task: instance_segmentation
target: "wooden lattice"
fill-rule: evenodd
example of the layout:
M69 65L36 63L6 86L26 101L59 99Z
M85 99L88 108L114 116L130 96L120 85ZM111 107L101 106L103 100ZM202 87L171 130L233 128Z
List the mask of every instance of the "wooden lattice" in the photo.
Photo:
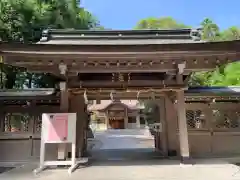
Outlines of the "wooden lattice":
M4 124L4 132L28 132L29 130L29 125L31 118L31 116L29 114L25 113L24 114L18 113L7 113L6 115L5 113Z
M41 128L42 122L41 115L39 115L35 117L34 129L36 133L37 133L41 132Z
M206 118L203 112L204 111L198 110L187 110L186 113L187 122L189 130L190 129L199 129L206 128L207 124L206 122Z
M240 128L240 111L230 110L213 110L213 128L222 128L226 129L235 128Z

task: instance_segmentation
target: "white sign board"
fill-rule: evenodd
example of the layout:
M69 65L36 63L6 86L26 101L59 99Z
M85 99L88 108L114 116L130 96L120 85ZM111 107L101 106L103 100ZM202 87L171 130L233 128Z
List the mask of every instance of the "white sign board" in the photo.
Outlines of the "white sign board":
M76 141L76 113L56 113L54 114L42 114L42 132L41 136L42 140L46 143L75 143Z
M40 167L33 172L37 173L43 170L49 166L56 165L69 165L71 166L68 171L70 174L75 169L80 161L76 161L75 155L76 153L76 113L54 113L50 114L42 114L42 124L41 139L40 160ZM57 144L66 143L71 143L72 147L72 156L70 161L45 161L46 144L48 143L59 143Z

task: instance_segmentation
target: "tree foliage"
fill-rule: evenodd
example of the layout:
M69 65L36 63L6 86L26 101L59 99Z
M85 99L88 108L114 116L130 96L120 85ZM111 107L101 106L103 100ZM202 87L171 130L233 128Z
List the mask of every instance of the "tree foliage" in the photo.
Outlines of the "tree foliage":
M151 18L144 19L139 21L136 26L135 29L166 29L181 28L185 28L190 27L186 25L178 22L174 19L171 17L154 18L151 17Z
M221 86L240 85L240 80L239 76L240 70L240 62L235 62L227 65L223 65L215 70L210 72L202 72L192 73L189 83L190 86ZM234 26L227 29L223 31L220 30L219 26L215 23L209 18L205 18L200 24L202 28L202 39L208 41L221 41L236 40L240 39L240 28ZM161 18L148 18L141 20L137 24L136 29L162 29L185 28L190 26L184 24L177 21L170 17L163 17Z
M40 40L43 29L52 28L64 28L87 29L98 27L99 24L96 18L90 13L83 8L80 8L80 1L76 0L0 0L0 41L16 42L29 43L34 43ZM1 64L1 82L1 88L11 88L36 87L54 87L54 82L58 79L49 74L34 74L28 73L18 68L5 65L6 64Z
M227 65L223 65L217 68L213 71L207 72L201 72L193 73L189 81L189 86L221 86L240 85L240 62L235 62ZM219 26L210 19L206 18L201 22L202 32L202 39L208 41L220 41L235 40L240 38L240 29L237 27L231 27L221 32ZM190 26L180 23L170 17L165 17L161 18L149 18L141 20L137 24L136 29L162 29L185 28ZM151 124L155 122L159 122L159 114L155 116L156 112L156 104L152 102L145 101L145 115L148 123Z

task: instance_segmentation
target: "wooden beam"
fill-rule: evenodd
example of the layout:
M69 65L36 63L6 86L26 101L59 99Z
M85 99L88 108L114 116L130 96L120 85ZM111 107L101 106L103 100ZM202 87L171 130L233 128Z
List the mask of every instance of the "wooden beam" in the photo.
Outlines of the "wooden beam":
M239 39L234 41L211 42L186 43L172 44L154 44L150 45L148 44L144 45L140 44L128 45L127 44L123 46L121 45L81 45L63 44L59 45L55 44L34 44L12 43L1 43L0 46L1 51L1 55L6 53L23 51L26 55L26 51L30 51L41 52L45 51L46 52L56 52L69 51L69 55L72 52L110 52L108 53L115 52L153 52L160 51L164 52L169 51L186 51L183 53L194 51L201 51L210 52L215 51L220 52L218 51L233 52L239 52L240 48L240 43Z
M101 67L103 66L95 67L87 67L81 66L69 67L68 72L69 74L86 73L115 73L113 72L122 73L140 73L159 72L166 72L175 70L175 67L171 65L156 65L154 66L144 66L140 67L136 66L121 66ZM37 65L32 65L18 66L24 68L29 72L40 73L46 72L44 73L51 73L56 75L59 74L59 70L57 66L39 65L35 64ZM213 69L216 68L216 65L212 65L204 66L206 65L202 65L200 66L190 67L185 70L190 71L208 71ZM16 66L16 63L11 65Z
M201 54L201 56L196 55L198 52L193 53L191 56L184 54L181 55L177 54L175 58L174 53L175 52L171 52L168 56L159 54L155 54L153 55L149 54L145 56L136 54L130 55L132 56L127 56L124 54L119 55L119 57L115 55L106 57L107 56L97 56L91 58L92 54L86 55L76 55L72 57L72 55L67 55L63 56L63 55L56 54L57 57L47 54L43 55L33 54L29 55L25 54L17 56L15 55L4 56L4 63L9 64L16 65L21 67L34 66L58 66L61 62L66 64L74 69L74 67L79 68L79 66L84 67L84 68L93 66L96 67L110 67L119 66L123 67L128 66L137 66L141 67L150 66L148 67L159 65L162 67L164 66L168 66L168 64L177 64L183 62L181 61L186 61L187 69L191 69L193 66L195 70L198 66L201 68L202 64L206 67L214 65L215 68L218 64L219 65L236 61L240 58L240 53L235 53L234 55L225 53L220 55L208 54Z
M77 87L84 88L112 88L116 87L120 88L125 87L150 87L154 88L154 87L158 88L162 87L163 88L169 86L175 86L176 82L177 81L171 80L166 81L162 80L134 80L126 82L118 82L104 81L98 80L100 81L85 81L79 82L75 81L69 82L69 87L74 88L79 88Z
M115 87L114 92L111 88L107 89L91 89L91 88L86 91L86 94L89 100L96 100L97 98L102 99L110 99L110 93L114 93L114 97L122 99L136 99L138 98L151 99L153 93L155 98L162 97L164 94L164 92L173 91L175 91L176 92L186 88L183 86L174 86L176 87L172 87L158 88L154 89L150 87L148 88L131 88L127 90L128 89L116 89ZM70 92L74 94L80 94L84 97L85 89L81 89L77 88L75 89L69 89Z
M234 57L239 56L239 52L213 51L167 51L169 52L163 51L152 51L130 52L132 51L126 52L121 52L120 50L115 52L111 52L107 51L103 52L72 52L57 51L49 53L46 51L41 50L39 51L33 51L35 52L27 51L15 52L7 53L9 52L4 53L4 57L3 61L6 63L9 62L9 63L14 61L19 62L25 60L26 63L34 62L38 61L44 63L49 63L54 62L59 63L62 61L69 61L70 63L74 62L95 61L100 61L100 62L112 60L113 61L137 61L135 62L150 60L158 60L158 59L171 61L183 59L202 59L206 58L209 59L212 57L214 58L225 59L229 57Z
M11 53L4 56L4 62L11 65L16 66L28 68L27 69L32 72L48 72L59 71L58 66L61 62L65 64L69 67L69 72L76 73L85 73L116 72L175 72L175 65L184 62L186 63L186 71L193 71L208 70L213 69L220 65L235 61L240 59L240 53L236 53L238 52L228 54L224 52L223 54L215 55L214 56L214 52L202 54L197 54L201 52L196 52L188 53L178 52L175 58L174 52L171 52L168 56L164 54L148 54L143 58L141 54L132 54L130 57L125 54L120 54L119 57L113 55L108 57L104 56L98 56L91 58L92 54L82 55L76 55L72 57L72 55L63 55L57 54L53 55L45 54L41 55L37 54L22 54L18 56L11 54Z

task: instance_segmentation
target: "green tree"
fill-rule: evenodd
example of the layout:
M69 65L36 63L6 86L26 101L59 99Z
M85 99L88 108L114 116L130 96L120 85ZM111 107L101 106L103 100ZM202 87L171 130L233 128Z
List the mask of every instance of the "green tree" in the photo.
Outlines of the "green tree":
M222 32L221 39L224 40L239 40L240 38L240 28L236 27L237 26L233 26L229 28Z
M90 13L83 8L80 8L80 1L74 0L0 0L0 41L31 43L35 43L40 39L43 29L50 28L66 28L85 29L89 29L94 28L99 26L97 19ZM22 70L18 68L9 66L1 63L1 87L10 88L23 88L24 86L31 87L33 85L37 87L54 87L54 82L58 79L48 74L35 74L27 73ZM49 82L47 83L42 83L44 81Z
M221 37L220 30L217 24L212 21L211 19L207 18L203 20L201 24L202 28L203 28L202 37L203 40L212 41L222 40L221 39Z
M210 72L202 72L194 73L191 78L189 82L190 85L195 86L201 85L204 86L223 86L240 85L239 80L239 69L240 65L239 61L234 63L228 64L227 65L223 65L215 70ZM221 41L232 40L236 40L240 39L240 30L239 28L234 26L229 28L224 31L220 32L218 25L216 24L211 20L207 18L201 23L201 24L203 28L203 39L207 40L208 41Z
M177 21L170 17L154 18L150 17L152 18L147 18L139 21L136 26L135 29L168 29L181 28L185 28L190 27Z
M211 76L208 77L204 83L204 85L213 86L235 86L240 85L240 63L238 62L234 62L236 63L231 63L225 66L218 68L209 75Z
M240 63L236 62L230 64L221 66L213 71L207 72L200 72L192 73L189 82L188 82L190 86L221 86L240 85ZM206 18L201 22L202 30L202 39L208 41L236 40L240 38L240 29L234 26L226 30L221 32L219 26L215 23L210 18ZM165 17L161 18L148 18L141 20L137 23L136 29L167 29L186 28L190 26L178 22L170 17ZM150 124L158 121L157 117L159 117L159 115L155 117L155 115L157 112L156 104L152 102L145 102L145 113L148 123Z

